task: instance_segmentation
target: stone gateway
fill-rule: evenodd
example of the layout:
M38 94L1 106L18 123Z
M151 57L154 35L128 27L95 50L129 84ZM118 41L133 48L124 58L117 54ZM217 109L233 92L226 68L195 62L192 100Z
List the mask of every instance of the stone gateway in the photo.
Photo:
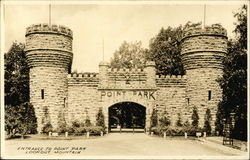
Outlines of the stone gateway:
M191 27L187 29L182 40L182 48L181 55L186 75L180 76L156 75L155 63L151 61L147 62L144 69L121 69L111 68L108 62L100 62L99 67L99 73L71 73L71 68L73 57L72 47L73 33L69 28L62 26L43 24L38 24L27 27L26 34L26 52L30 69L30 100L35 109L38 125L39 133L45 122L45 116L48 116L53 128L57 128L60 114L64 113L67 124L71 125L74 120L84 121L88 116L92 124L95 124L97 111L102 108L107 128L109 127L109 108L123 102L130 102L145 107L145 128L150 128L150 119L153 109L156 109L159 116L166 110L171 119L171 125L175 125L179 113L184 123L187 119L191 123L191 117L194 106L197 107L199 116L199 124L202 128L204 124L204 116L207 108L211 109L212 120L211 125L214 132L217 106L222 97L222 91L217 81L216 81L223 73L222 59L225 55L227 51L227 34L225 29L219 25L206 26L205 28L201 28L201 26Z

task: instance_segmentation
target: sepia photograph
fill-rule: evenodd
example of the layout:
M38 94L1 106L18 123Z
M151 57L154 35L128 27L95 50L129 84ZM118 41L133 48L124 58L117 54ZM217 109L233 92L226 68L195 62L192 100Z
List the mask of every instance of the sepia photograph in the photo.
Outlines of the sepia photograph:
M248 93L249 5L249 1L192 1L188 0L178 1L139 1L126 0L110 1L76 1L70 0L24 1L1 0L1 7L1 150L1 159L249 159L249 122Z

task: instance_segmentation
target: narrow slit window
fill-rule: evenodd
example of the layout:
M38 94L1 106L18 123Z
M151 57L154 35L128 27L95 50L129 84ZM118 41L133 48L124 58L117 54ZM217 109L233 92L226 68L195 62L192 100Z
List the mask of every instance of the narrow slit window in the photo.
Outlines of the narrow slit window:
M41 99L44 99L44 89L41 89Z
M187 102L188 106L189 104L190 99L188 98L187 98Z
M66 98L64 98L64 109L66 106Z
M211 100L211 95L212 93L210 89L208 92L208 100Z

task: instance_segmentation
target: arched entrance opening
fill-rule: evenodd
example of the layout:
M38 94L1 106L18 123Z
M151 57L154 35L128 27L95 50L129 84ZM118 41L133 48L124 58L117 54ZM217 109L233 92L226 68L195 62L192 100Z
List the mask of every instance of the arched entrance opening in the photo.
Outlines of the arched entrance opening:
M119 131L117 132L123 131L128 132L133 131L139 132L143 131L145 127L146 115L146 107L143 106L137 103L131 102L119 102L121 103L117 103L109 107L108 114L109 112L109 120L108 118L109 124L109 132L114 132Z

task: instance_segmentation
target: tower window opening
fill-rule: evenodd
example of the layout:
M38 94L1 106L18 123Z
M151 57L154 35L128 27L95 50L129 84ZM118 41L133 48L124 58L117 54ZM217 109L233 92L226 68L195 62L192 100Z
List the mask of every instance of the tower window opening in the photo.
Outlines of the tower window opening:
M187 103L189 106L190 99L191 98L187 98Z
M208 100L211 100L211 93L212 93L210 89L208 92Z
M44 99L44 89L41 89L41 99Z
M64 98L64 109L66 106L66 98Z

